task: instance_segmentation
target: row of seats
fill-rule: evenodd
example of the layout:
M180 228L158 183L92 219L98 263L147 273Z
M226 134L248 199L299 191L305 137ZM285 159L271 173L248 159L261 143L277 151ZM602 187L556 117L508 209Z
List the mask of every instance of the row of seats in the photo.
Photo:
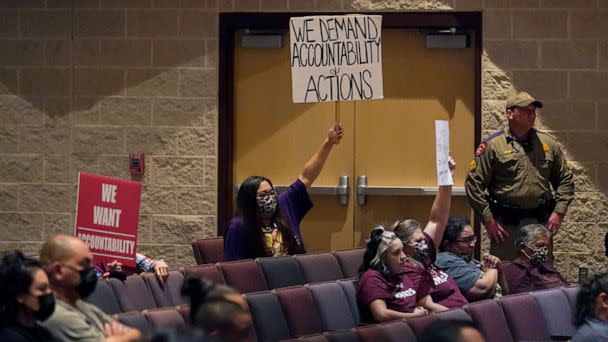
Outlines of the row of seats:
M165 308L140 311L133 311L114 315L120 322L128 326L136 328L146 334L150 333L157 330L169 328L185 328L189 319L190 310L188 306L181 306L173 308Z
M436 320L457 319L472 321L476 323L488 341L536 341L563 340L573 336L576 330L571 321L573 308L578 287L567 287L514 295L469 304L461 308L411 319L382 324L361 326L360 317L356 299L356 288L353 280L341 280L336 282L320 283L249 294L246 295L252 314L257 337L259 341L278 341L294 339L308 341L415 341L428 326Z
M261 258L254 260L244 260L186 267L178 271L169 272L166 283L162 286L152 272L129 276L124 282L117 279L101 280L93 293L87 300L98 306L107 313L112 314L117 313L178 306L186 303L179 293L186 276L204 277L221 284L226 284L233 287L241 293L247 293L263 291L292 286L355 277L362 258L363 249L354 249L329 253L307 254L273 258Z

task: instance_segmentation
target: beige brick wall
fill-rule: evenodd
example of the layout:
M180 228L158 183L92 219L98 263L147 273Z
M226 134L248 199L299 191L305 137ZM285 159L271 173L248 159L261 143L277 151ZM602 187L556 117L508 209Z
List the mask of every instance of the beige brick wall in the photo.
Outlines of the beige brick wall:
M576 176L576 198L556 242L558 266L573 281L576 277L576 267L584 261L596 272L604 267L602 237L608 226L608 204L605 197L608 185L608 95L603 86L608 83L608 1L602 0L160 0L2 0L0 4L0 177L0 250L18 247L34 253L45 238L57 231L71 232L74 219L75 185L78 170L129 178L126 154L144 150L147 154L147 173L141 180L145 185L142 203L140 251L166 257L172 265L193 263L189 243L192 238L214 235L216 222L217 126L217 28L219 11L335 11L414 10L484 10L484 33L482 126L485 135L505 125L503 110L505 97L514 87L528 89L546 103L539 125L554 134L564 146Z

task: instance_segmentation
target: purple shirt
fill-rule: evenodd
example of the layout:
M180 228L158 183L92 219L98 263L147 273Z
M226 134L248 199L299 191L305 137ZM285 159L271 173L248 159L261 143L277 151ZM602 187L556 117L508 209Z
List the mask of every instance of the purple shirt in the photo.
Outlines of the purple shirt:
M502 266L503 274L508 282L511 294L534 291L539 290L563 286L567 286L568 284L560 273L549 263L545 263L535 267L520 260L515 260Z
M385 301L388 309L406 313L412 313L418 305L418 301L429 293L430 287L426 287L416 288L410 279L404 274L395 275L387 279L379 272L373 269L369 269L363 273L357 284L357 300L364 310L369 316L369 306L372 301L380 299Z
M287 221L291 229L298 244L296 249L296 253L306 253L300 230L300 224L302 220L307 213L313 206L305 185L299 178L286 190L277 196L277 202L282 214ZM267 255L257 255L251 244L250 232L248 232L243 220L241 217L234 217L230 221L224 237L224 252L226 260L237 260L251 258L264 257Z
M430 258L432 262L430 266L426 268L407 262L404 267L405 273L411 280L416 288L426 283L431 283L431 296L434 302L442 305L448 308L452 308L461 307L469 302L464 297L454 279L445 272L435 265L436 257L435 246L431 237L427 234L423 233L425 240L429 246Z

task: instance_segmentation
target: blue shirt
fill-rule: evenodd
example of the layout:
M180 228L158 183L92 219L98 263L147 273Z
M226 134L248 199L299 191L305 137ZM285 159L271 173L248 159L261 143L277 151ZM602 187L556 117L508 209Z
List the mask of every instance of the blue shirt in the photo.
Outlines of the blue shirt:
M584 325L581 325L572 339L572 342L583 342L608 341L608 323L599 320L595 318L589 318L585 320Z
M465 295L475 284L479 280L481 275L481 271L479 267L479 262L475 260L472 260L468 262L462 258L450 252L442 252L437 255L436 265L443 269L448 275L454 279L460 290Z

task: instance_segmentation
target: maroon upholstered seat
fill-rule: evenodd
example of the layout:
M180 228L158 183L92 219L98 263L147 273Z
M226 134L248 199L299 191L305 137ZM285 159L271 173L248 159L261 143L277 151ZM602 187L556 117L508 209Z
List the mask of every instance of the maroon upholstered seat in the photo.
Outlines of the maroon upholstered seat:
M373 342L377 341L398 342L416 341L416 336L408 324L403 321L396 321L392 322L355 328L361 342Z
M123 324L127 326L135 328L139 330L144 334L152 330L152 326L150 322L138 311L130 311L132 312L122 313L115 315L116 319Z
M212 264L206 264L204 265L190 266L182 267L181 271L185 278L194 277L201 277L206 278L216 283L222 284L226 284L224 277L220 270L216 265Z
M355 249L351 249L333 252L338 262L342 272L344 278L353 278L358 276L358 272L359 268L362 263L363 257L365 250L364 248L359 248Z
M341 286L335 282L324 282L324 283L310 284L309 288L320 314L320 317L323 324L324 330L337 330L354 328L357 324L353 315L347 298Z
M321 321L320 314L313 298L307 287L303 286L296 286L298 287L285 288L274 291L279 299L284 314L287 320L292 336L301 336L323 332L323 325Z
M550 339L541 311L534 298L528 293L512 295L500 298L499 302L505 315L509 327L512 334L516 341L542 341Z
M427 314L427 315L409 319L405 320L405 321L411 329L414 332L415 336L419 338L429 325L438 320L436 316L432 314Z
M218 266L224 276L227 285L234 287L238 291L242 293L249 293L269 290L268 289L262 270L256 261L248 259L243 260L218 263Z
M202 265L200 264L215 263L224 261L224 244L223 237L214 237L216 238L199 239L193 240L192 245L193 251L197 264Z
M465 306L465 309L477 325L487 341L495 341L497 342L506 341L510 342L514 340L505 316L497 300L487 300L471 304Z

